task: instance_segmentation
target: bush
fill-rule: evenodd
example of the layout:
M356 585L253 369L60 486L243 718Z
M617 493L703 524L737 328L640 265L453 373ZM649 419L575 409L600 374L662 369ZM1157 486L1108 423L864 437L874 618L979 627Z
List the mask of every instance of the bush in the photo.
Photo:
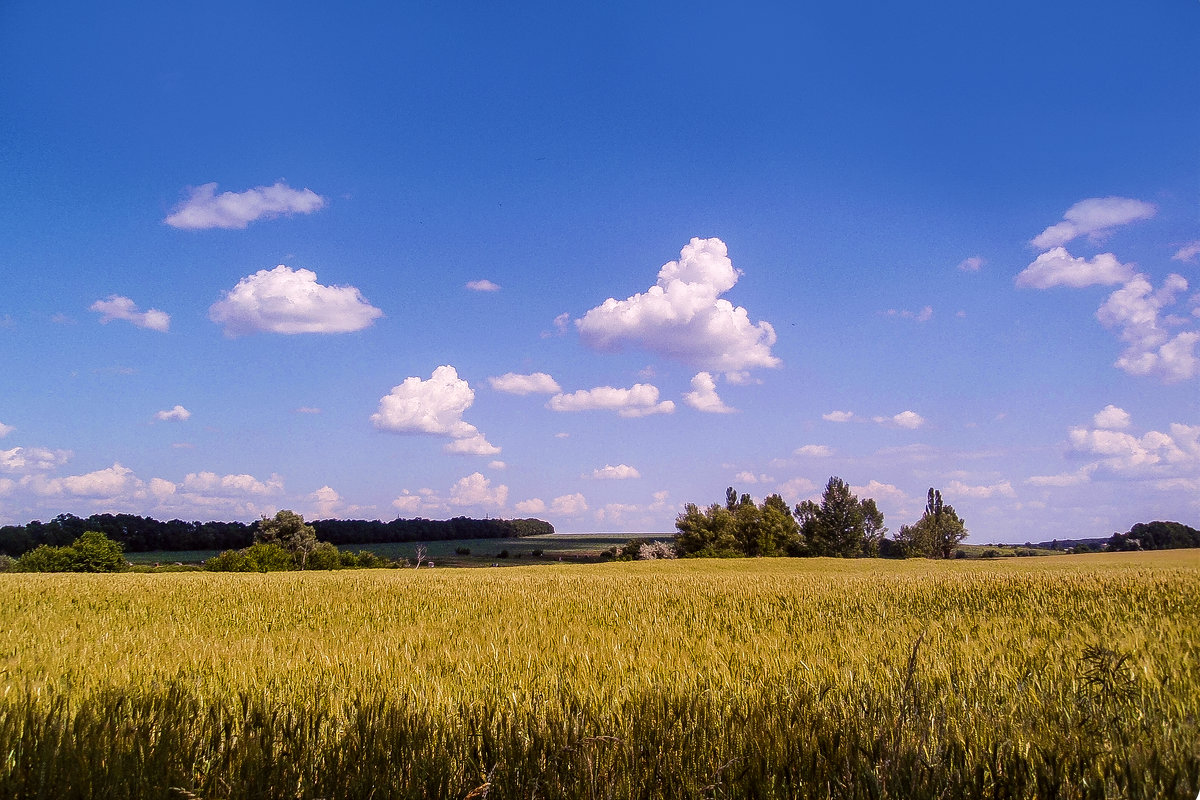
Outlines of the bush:
M509 558L509 551L506 549L504 549L497 554L497 558L505 559Z
M244 550L226 550L216 556L205 561L203 565L206 570L228 572L245 572L252 571Z
M541 549L535 549L530 553L534 557L542 557L544 551Z
M370 551L364 550L360 550L356 555L349 552L345 552L341 554L342 565L345 567L360 568L380 568L396 566L395 563Z
M292 570L297 568L296 560L292 552L277 544L257 542L244 551L252 571L267 572Z
M250 572L266 572L292 570L297 566L293 554L279 545L259 542L239 551L228 550L205 562L204 567L211 571Z
M470 555L471 551L470 547L460 546L455 549L455 553L461 556L466 556Z
M120 572L130 568L124 558L121 545L98 531L86 531L70 545L61 547L42 545L22 555L13 565L14 571L29 572Z
M327 542L318 542L308 555L305 569L312 570L335 570L343 567L343 561L337 547Z
M43 544L32 550L25 553L18 558L13 566L14 571L21 572L69 572L70 558L67 547L54 547Z
M641 544L638 551L637 558L641 560L674 559L678 556L672 543L660 540L658 541L649 541Z
M115 572L127 570L129 566L124 557L122 545L108 538L105 534L95 531L85 531L68 549L70 553L70 571L79 572Z
M989 548L983 551L981 557L985 559L993 559L999 556L998 550Z

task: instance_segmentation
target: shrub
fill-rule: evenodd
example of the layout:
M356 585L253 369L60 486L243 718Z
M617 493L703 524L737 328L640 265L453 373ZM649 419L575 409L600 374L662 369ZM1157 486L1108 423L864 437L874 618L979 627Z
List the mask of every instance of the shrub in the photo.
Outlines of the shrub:
M544 551L541 549L535 549L530 553L534 557L542 557Z
M677 557L676 551L672 543L659 540L657 541L651 541L642 543L638 550L637 558L641 560L672 559Z
M251 571L266 572L283 571L295 569L297 565L293 553L278 544L257 542L244 550Z
M498 553L496 557L503 559L509 558L509 551L506 549L504 549Z
M113 541L102 533L94 531L86 531L70 545L62 547L43 545L22 555L13 565L14 571L29 572L116 572L128 570L130 565L125 561L120 543Z
M999 554L997 550L989 548L989 549L984 550L981 557L987 559L992 559L998 557Z
M67 547L54 547L44 544L19 556L14 565L14 571L23 572L69 572L70 558Z
M277 544L269 544L260 542L242 550L228 550L205 562L205 569L212 571L247 572L269 572L296 569L296 563L293 554Z
M108 538L105 534L95 531L86 531L68 548L69 554L70 572L115 572L128 570L129 566L124 557L122 545Z
M245 572L252 571L244 550L226 550L216 556L205 561L203 565L206 570L228 572Z
M343 568L343 561L337 548L329 542L318 542L308 554L307 561L304 568L310 570L331 570Z
M399 564L388 559L366 550L361 550L356 554L342 553L343 565L360 568L381 568L399 566Z
M460 546L455 549L455 553L461 556L465 556L470 555L471 551L470 547Z

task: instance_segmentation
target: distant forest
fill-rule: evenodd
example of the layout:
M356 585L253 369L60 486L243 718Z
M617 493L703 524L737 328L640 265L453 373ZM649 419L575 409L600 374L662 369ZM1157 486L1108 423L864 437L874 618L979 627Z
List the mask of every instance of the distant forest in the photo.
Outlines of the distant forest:
M189 522L176 519L165 522L129 514L98 514L83 518L63 513L46 523L35 520L25 525L0 526L0 554L16 557L43 544L58 547L69 545L86 531L97 531L122 544L125 552L205 550L228 550L249 547L253 542L258 523L226 522ZM337 546L356 544L520 537L555 533L551 523L536 519L476 519L457 517L449 520L397 519L387 523L376 520L320 520L311 522L319 539Z

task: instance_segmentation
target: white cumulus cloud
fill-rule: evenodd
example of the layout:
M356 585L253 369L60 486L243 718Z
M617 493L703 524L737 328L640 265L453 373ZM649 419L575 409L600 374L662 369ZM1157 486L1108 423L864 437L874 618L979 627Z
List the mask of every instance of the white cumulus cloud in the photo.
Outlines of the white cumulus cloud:
M266 496L281 493L284 488L282 477L273 474L267 481L261 481L248 474L235 474L219 475L210 471L203 471L198 473L190 473L185 476L181 488L187 492L222 497Z
M474 393L467 381L459 378L454 366L444 365L435 369L427 381L414 376L393 387L389 394L380 399L379 410L369 418L375 427L383 431L406 434L426 434L444 437L452 440L446 447L447 452L478 455L496 455L501 449L490 444L475 426L463 420L462 415L474 402Z
M15 430L16 427L0 423L0 438L3 438Z
M893 484L883 483L873 479L865 485L857 486L853 484L849 487L853 493L862 499L886 498L894 502L902 502L907 500L907 495L900 489Z
M157 411L154 418L161 421L187 421L191 416L191 412L181 405L176 404L172 409Z
M640 478L641 476L638 470L631 466L624 464L620 464L615 466L609 465L594 470L588 475L582 476L602 480L623 480Z
M113 498L135 493L140 489L142 482L136 478L132 470L115 462L111 467L78 476L70 476L58 479L65 493L76 496L104 498Z
M836 410L822 415L822 419L832 422L841 423L848 422L856 418L855 417L854 413L849 411L844 411Z
M828 457L833 455L833 449L826 445L807 444L797 448L794 452L795 455L810 457Z
M445 503L432 489L423 488L414 493L406 489L392 502L393 507L403 513L413 514L440 511L449 511L448 507Z
M30 490L36 495L44 497L60 497L65 495L73 497L108 500L137 497L144 495L145 484L135 476L132 470L118 463L115 463L110 467L85 474L48 479L40 475L22 478L21 485Z
M960 261L957 267L960 271L973 272L977 272L986 264L986 260L979 256L972 256Z
M734 306L720 297L735 285L740 275L730 261L725 243L716 238L707 239L693 238L681 251L679 260L667 263L661 268L655 285L624 300L608 299L576 321L581 338L589 346L602 351L618 351L628 346L638 347L700 368L726 372L758 367L777 367L781 361L770 352L777 338L773 327L766 321L751 323L746 308Z
M1065 212L1063 221L1049 227L1031 241L1034 246L1040 248L1053 248L1067 243L1080 236L1088 236L1094 239L1102 238L1114 228L1136 221L1148 219L1154 216L1157 209L1153 204L1131 198L1115 197L1085 199L1073 205Z
M271 270L261 270L243 279L219 301L210 307L209 316L212 321L224 326L225 334L231 337L259 332L286 334L353 332L367 327L383 315L381 310L369 304L357 288L350 286L327 286L319 284L315 273L306 269L293 270L283 264Z
M543 513L546 509L546 505L544 501L538 498L532 498L515 503L514 509L517 511L524 514L534 514Z
M1110 404L1093 416L1094 425L1098 428L1112 430L1122 430L1128 428L1131 423L1131 417L1129 413L1114 405Z
M527 374L519 374L510 372L503 375L488 378L489 383L494 390L505 393L520 395L526 395L535 393L552 394L561 392L561 387L548 373L538 372Z
M501 288L499 285L487 279L473 280L466 283L466 288L473 291L484 292L498 292Z
M338 492L326 484L319 489L309 494L307 499L312 503L312 513L314 518L331 518L342 503L342 499Z
M101 314L100 322L104 324L114 320L130 321L135 326L166 333L169 329L170 317L166 312L155 309L140 311L134 301L127 297L113 294L104 300L97 300L88 309Z
M503 507L507 501L508 487L504 485L499 485L493 488L489 479L480 473L475 472L458 480L451 489L450 496L450 502L456 506L486 506Z
M588 390L581 390L568 394L556 394L547 402L547 408L559 412L567 412L591 410L616 410L621 417L641 417L662 413L672 413L675 407L672 401L659 401L659 390L655 386L648 384L635 384L628 389L603 386Z
M1023 288L1045 289L1060 286L1080 288L1096 285L1111 285L1125 282L1133 278L1135 273L1132 266L1122 263L1111 253L1101 253L1089 261L1082 257L1073 257L1061 246L1042 253L1015 278L1016 286Z
M919 414L910 410L907 410L890 417L884 416L876 416L872 418L874 422L879 424L898 427L912 430L919 428L925 424L926 420Z
M787 500L802 499L808 498L814 496L818 488L817 484L808 478L802 477L795 477L780 484L776 487L778 493Z
M313 213L326 205L326 199L306 188L301 190L293 189L281 181L271 186L258 186L239 193L229 191L216 195L217 183L208 183L192 188L187 199L178 205L164 221L168 225L181 229L244 229L250 223L260 219L268 219L284 215Z
M0 450L0 471L22 474L51 470L67 462L72 456L71 451L61 450L51 450L43 448L34 448L17 447L7 450Z
M700 372L693 377L691 381L692 391L685 393L682 398L686 404L699 411L707 413L733 413L735 409L726 405L716 393L716 380L710 372Z
M573 516L581 514L587 511L588 507L584 496L580 493L572 493L574 494L565 495L554 498L549 509L552 513L567 516Z
M1071 450L1077 455L1088 458L1089 462L1079 471L1076 483L1085 482L1084 477L1094 475L1117 475L1126 477L1177 480L1192 480L1200 478L1200 425L1172 423L1165 432L1150 430L1140 435L1122 430L1114 430L1097 427L1077 426L1068 430ZM1044 485L1072 485L1067 476L1046 476L1030 481ZM1062 482L1055 482L1055 478L1063 478Z
M1169 275L1160 289L1155 291L1147 276L1139 274L1121 288L1111 294L1095 315L1104 326L1120 329L1120 338L1128 345L1114 365L1130 374L1156 376L1168 384L1192 378L1200 371L1200 360L1195 351L1200 338L1200 332L1187 330L1172 334L1168 327L1181 324L1182 318L1161 317L1159 312L1175 303L1178 295L1189 287L1186 279L1176 274Z

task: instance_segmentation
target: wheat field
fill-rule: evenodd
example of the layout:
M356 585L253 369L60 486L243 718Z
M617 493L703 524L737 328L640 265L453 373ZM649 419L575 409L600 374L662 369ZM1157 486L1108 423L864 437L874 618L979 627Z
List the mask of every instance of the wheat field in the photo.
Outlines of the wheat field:
M557 797L1195 797L1200 784L1200 551L1173 551L962 562L802 559L691 560L473 570L445 569L249 574L0 575L0 797L280 798Z

